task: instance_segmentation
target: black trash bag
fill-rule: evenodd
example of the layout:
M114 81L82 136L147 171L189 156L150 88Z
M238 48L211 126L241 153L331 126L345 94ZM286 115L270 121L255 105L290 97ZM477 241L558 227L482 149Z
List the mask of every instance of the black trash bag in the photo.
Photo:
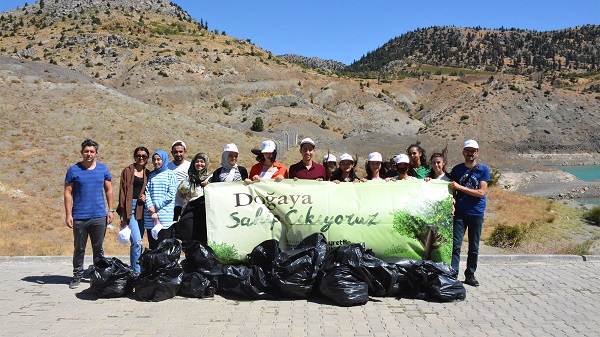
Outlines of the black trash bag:
M346 306L365 305L369 300L369 286L367 282L363 281L363 277L357 274L356 269L347 265L337 265L330 268L319 277L318 286L319 291L324 297L341 306Z
M199 241L189 241L184 244L183 250L185 255L185 260L181 262L183 266L185 261L186 266L195 270L200 271L206 275L213 275L217 276L221 274L223 265L216 254L211 247L203 244Z
M117 258L112 258L100 257L95 259L92 271L90 277L90 287L93 293L100 298L112 298L121 297L130 293L133 291L133 284L135 279L133 270L127 265Z
M296 248L280 253L273 265L272 281L276 286L281 296L302 299L308 298L313 295L313 288L327 250L327 241L321 232L312 234L301 241Z
M394 262L394 266L397 272L397 276L396 281L389 295L392 296L410 298L414 298L419 290L419 285L415 283L411 275L411 271L415 268L415 264L422 262L420 260L410 259L402 259Z
M365 249L362 256L361 267L366 275L370 276L369 281L370 286L369 293L373 296L393 296L394 287L398 277L398 272L396 267L387 263L380 259L374 256L374 255L371 249ZM364 249L363 245L360 246Z
M413 294L413 298L418 298L426 300L436 300L441 302L456 301L463 301L466 297L466 290L462 284L456 277L456 272L449 264L442 262L434 262L429 260L417 261L409 272L410 277L416 290Z
M274 239L264 241L255 247L250 254L246 257L251 265L256 265L262 268L269 278L270 278L272 274L273 264L275 260L281 252L279 245L279 240Z
M167 266L175 262L178 262L181 254L181 245L179 241L171 238L162 241L158 244L157 248L152 250L146 249L139 259L139 263L142 269L151 273Z
M218 291L221 293L237 296L246 299L255 300L262 299L269 300L277 298L273 293L273 289L271 284L263 271L260 267L253 265L246 266L244 265L226 265L223 269L223 273L220 277Z
M173 261L172 263L153 272L145 270L141 273L135 285L135 293L139 300L144 301L152 301L156 302L165 300L175 296L182 281L183 274L183 270L179 263Z
M184 272L182 277L182 281L177 294L184 297L200 298L213 297L216 291L216 288L211 280L203 274L199 272L194 272L188 273Z

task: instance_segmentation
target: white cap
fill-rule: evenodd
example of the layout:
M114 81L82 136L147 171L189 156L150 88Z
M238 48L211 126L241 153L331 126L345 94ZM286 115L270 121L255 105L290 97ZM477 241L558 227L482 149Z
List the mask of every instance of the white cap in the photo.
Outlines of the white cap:
M368 157L368 161L378 162L382 162L383 161L382 156L379 152L372 152L374 153L370 153Z
M223 151L226 152L232 152L239 153L238 149L236 145L232 143L226 145Z
M330 154L328 154L324 156L323 162L337 162L337 160L335 156L336 155Z
M466 141L465 141L463 146L463 150L465 148L472 148L479 149L479 145L478 144L475 140L470 139Z
M122 244L126 244L130 242L131 230L129 226L126 226L118 232L117 238L120 243Z
M302 145L307 143L312 145L315 146L316 146L315 142L310 138L306 138L302 139L302 140L300 144L300 147L302 147Z
M348 160L354 162L354 158L350 155L346 153L345 153L340 156L340 162L345 161L343 160Z
M409 157L405 154L400 154L396 156L395 161L396 164L403 163L410 163L410 161Z
M276 146L274 142L271 140L266 140L262 142L262 146L261 153L272 153L276 150Z
M173 148L173 146L178 145L179 145L183 146L185 150L187 150L187 146L186 146L185 142L184 142L181 140L177 140L172 144L171 148Z

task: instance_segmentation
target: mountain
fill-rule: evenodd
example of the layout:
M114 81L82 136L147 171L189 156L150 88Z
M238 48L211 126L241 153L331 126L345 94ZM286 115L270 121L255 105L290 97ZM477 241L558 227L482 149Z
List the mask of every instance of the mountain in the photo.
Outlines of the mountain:
M331 60L326 60L316 57L307 57L299 55L293 54L286 54L277 56L288 61L303 65L304 66L310 68L318 69L326 72L339 71L343 70L347 67L345 64L337 61Z
M350 71L362 72L390 70L399 65L417 63L443 67L450 67L525 75L529 75L533 72L542 72L548 77L570 73L581 74L588 72L596 72L600 70L600 25L587 25L580 27L544 32L516 29L505 29L491 30L479 28L433 27L416 30L390 40L381 47L367 54L346 69Z

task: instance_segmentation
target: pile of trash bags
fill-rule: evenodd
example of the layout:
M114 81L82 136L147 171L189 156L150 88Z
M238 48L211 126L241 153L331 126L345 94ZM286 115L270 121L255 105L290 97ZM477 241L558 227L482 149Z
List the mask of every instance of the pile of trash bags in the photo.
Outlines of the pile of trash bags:
M196 298L212 297L215 293L249 300L264 299L269 300L281 298L306 299L320 297L340 306L353 306L367 303L370 297L382 297L413 298L439 302L460 301L466 299L466 291L462 283L457 280L455 272L448 263L406 259L388 263L374 256L371 250L365 248L363 244L351 243L340 246L328 252L326 240L322 233L316 233L307 237L293 249L281 251L277 240L268 240L255 247L247 256L248 264L223 265L211 248L195 241L181 243L175 239L163 240L155 250L146 250L138 260L143 271L136 279L130 268L117 259L102 258L95 261L91 282L92 291L99 297L118 297L128 295L132 290L139 301L162 301L177 295ZM183 249L186 258L179 263L180 254Z

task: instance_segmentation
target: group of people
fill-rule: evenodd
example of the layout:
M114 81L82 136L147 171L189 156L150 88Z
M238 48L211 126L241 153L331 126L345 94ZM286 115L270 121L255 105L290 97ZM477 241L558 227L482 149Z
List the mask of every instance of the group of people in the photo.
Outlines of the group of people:
M167 151L157 150L151 155L146 147L137 147L133 152L134 163L122 170L116 212L120 218L120 228L128 232L130 244L130 262L135 273L140 274L140 267L137 262L142 253L143 237L146 231L150 249L155 249L162 240L175 237L183 241L195 239L207 245L206 210L203 190L207 184L239 181L248 184L267 179L279 182L285 179L306 179L338 183L374 180L395 181L413 179L436 179L448 181L455 198L453 251L452 256L452 267L458 272L462 242L466 231L469 238L469 249L464 283L474 286L480 285L474 276L477 265L478 248L486 203L487 184L491 180L489 167L476 163L480 147L475 140L467 140L463 146L464 163L455 166L450 173L446 172L446 152L434 153L427 162L424 149L418 144L411 144L405 153L395 156L385 163L380 152L370 153L365 164L366 177L358 177L355 171L357 159L348 153L341 154L339 161L331 152L324 156L322 164L315 162L316 144L311 138L305 138L300 143L301 160L287 168L278 161L276 144L271 140L264 140L260 149L252 149L257 161L249 170L237 164L240 151L234 143L225 145L221 157L220 167L211 173L209 156L205 153L197 153L191 161L186 160L187 146L181 139L171 145L172 162L168 161ZM73 229L74 240L73 275L70 287L75 288L80 284L83 273L83 261L88 235L91 241L94 259L103 255L102 246L107 224L112 223L114 216L112 189L112 177L107 167L97 160L99 144L87 138L81 145L82 160L68 169L65 180L64 197L67 226ZM152 161L153 171L147 169L148 159ZM104 194L109 210L105 209Z

